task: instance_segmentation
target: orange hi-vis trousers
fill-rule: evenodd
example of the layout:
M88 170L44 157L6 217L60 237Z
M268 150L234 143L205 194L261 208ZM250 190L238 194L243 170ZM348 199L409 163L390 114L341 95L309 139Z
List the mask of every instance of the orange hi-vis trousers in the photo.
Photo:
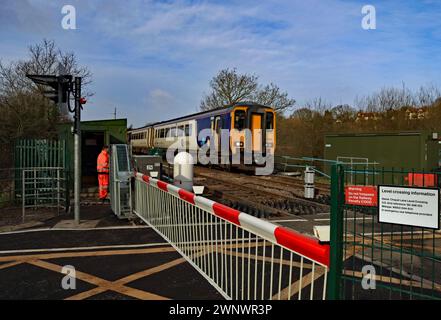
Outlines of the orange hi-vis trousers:
M100 199L104 199L106 198L108 194L109 176L109 154L104 150L98 155L97 162L98 181L99 185L99 197Z
M99 199L106 199L108 194L109 178L109 174L107 173L98 173L99 193Z

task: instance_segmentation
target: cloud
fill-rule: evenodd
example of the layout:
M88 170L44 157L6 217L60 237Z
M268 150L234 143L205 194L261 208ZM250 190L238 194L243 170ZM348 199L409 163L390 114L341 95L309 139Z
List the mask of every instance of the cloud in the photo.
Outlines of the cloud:
M167 109L173 106L174 101L174 97L171 94L164 90L157 88L152 90L151 90L148 96L145 100L147 107L157 111L164 111L164 109Z
M334 103L352 103L355 96L366 94L386 85L398 85L404 80L410 87L429 82L440 84L441 64L441 3L429 0L421 1L377 2L377 30L367 31L361 28L361 8L366 2L359 0L302 1L298 0L271 0L260 2L245 0L205 1L201 0L139 1L108 0L104 1L70 1L77 9L77 31L61 30L61 4L53 1L37 0L4 0L0 9L0 29L2 58L24 55L28 45L40 41L43 36L53 39L66 50L76 52L81 63L91 68L95 79L92 90L96 92L92 103L98 106L85 113L85 117L99 118L101 114L111 113L116 104L122 115L129 117L129 122L139 126L150 120L163 120L195 111L211 77L221 68L237 67L239 71L258 74L262 82L275 82L301 103L320 96Z

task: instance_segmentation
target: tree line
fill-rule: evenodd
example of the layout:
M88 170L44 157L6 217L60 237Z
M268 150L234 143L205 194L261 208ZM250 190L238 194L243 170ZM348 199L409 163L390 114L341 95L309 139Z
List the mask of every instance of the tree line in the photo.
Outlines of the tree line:
M395 132L400 131L423 130L441 132L441 91L435 86L430 84L413 91L403 85L401 88L389 87L382 88L378 91L366 96L355 98L354 107L346 104L334 106L320 98L309 101L304 106L297 109L288 116L279 113L277 130L278 138L278 154L299 157L303 156L323 158L324 148L324 138L326 134Z
M400 87L385 87L374 93L356 98L353 105L340 105L334 106L320 97L309 101L300 106L296 105L296 100L274 83L261 83L259 77L254 74L240 73L235 69L226 68L218 72L209 83L209 92L203 94L200 105L200 110L209 110L240 102L249 101L273 107L277 112L277 153L282 155L323 157L324 137L326 133L373 132L419 130L441 131L441 90L433 85L422 86L416 90L411 90L404 85ZM76 55L72 52L66 52L56 46L55 41L45 40L29 47L27 59L3 63L0 59L0 146L9 144L19 138L56 138L56 126L59 122L72 121L66 109L60 110L57 106L42 95L45 88L35 85L27 78L25 74L46 74L57 75L61 73L82 76L85 96L93 95L86 90L92 79L92 75L88 68L79 64ZM5 160L0 157L0 165Z

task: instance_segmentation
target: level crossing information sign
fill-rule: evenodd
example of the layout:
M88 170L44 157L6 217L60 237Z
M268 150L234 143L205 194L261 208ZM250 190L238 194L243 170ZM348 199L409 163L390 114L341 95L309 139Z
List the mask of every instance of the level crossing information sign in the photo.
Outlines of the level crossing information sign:
M397 186L378 186L378 218L380 223L387 223L435 229L439 229L439 206L440 198L439 189L435 188L395 187Z

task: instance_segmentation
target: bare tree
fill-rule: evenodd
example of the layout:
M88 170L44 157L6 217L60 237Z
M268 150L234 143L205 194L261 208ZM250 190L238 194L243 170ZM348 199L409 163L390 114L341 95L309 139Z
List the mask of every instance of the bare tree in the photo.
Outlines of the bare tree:
M357 97L355 102L356 106L368 112L383 112L389 110L396 110L400 108L405 107L415 106L415 96L403 83L402 88L388 87L384 87L379 91L363 97Z
M441 98L441 90L432 84L430 84L425 86L421 86L416 93L416 97L415 98L419 107L423 107L428 106L435 104L436 100L440 98Z
M201 110L209 110L244 101L252 101L256 103L273 107L276 111L283 112L294 105L295 100L289 98L287 92L282 92L278 86L272 83L264 86L259 85L257 76L250 74L239 74L236 69L227 69L220 70L210 82L211 93L205 95L201 102L200 107Z
M271 84L259 88L259 89L251 100L256 101L261 104L273 107L277 112L283 112L288 110L294 106L295 100L288 97L288 92L281 92L280 88L273 83L269 83Z
M0 122L0 139L8 141L19 137L45 137L54 133L54 126L59 121L61 116L60 111L52 102L42 96L41 92L44 88L35 85L26 76L26 74L47 74L51 75L68 74L82 77L85 86L84 95L89 96L93 94L87 91L87 85L91 83L92 73L85 67L79 66L75 54L71 52L64 52L57 48L54 42L45 39L40 43L29 47L29 58L25 60L14 61L8 64L3 64L0 60L0 111L2 115ZM67 118L67 114L64 114L64 118Z
M319 97L306 101L306 102L304 106L309 109L317 111L321 113L322 113L326 110L329 110L332 106L332 104L326 101L321 97Z
M35 89L33 82L26 77L26 74L46 74L50 75L69 74L74 76L82 77L83 94L87 96L93 95L87 91L87 87L92 81L92 75L88 68L79 65L76 57L73 52L64 52L60 49L56 47L55 42L50 40L45 39L40 43L29 46L29 58L25 60L21 60L12 62L8 65L3 65L0 60L0 95L5 95L15 92L29 92Z

